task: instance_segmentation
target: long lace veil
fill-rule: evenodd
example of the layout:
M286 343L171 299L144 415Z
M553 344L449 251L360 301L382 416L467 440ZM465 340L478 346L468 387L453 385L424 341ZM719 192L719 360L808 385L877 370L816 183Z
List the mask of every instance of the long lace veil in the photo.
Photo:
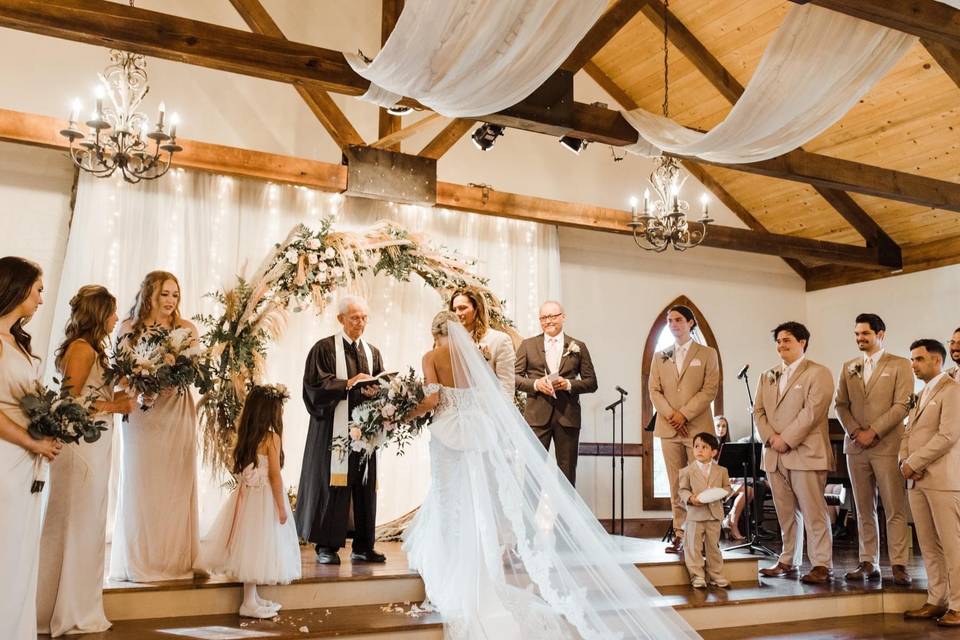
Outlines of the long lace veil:
M521 592L543 607L531 607L563 616L564 637L610 640L614 638L637 638L653 640L700 637L670 606L656 605L660 595L606 533L584 501L547 456L544 449L511 401L506 398L489 365L461 325L450 321L448 336L456 386L471 398L472 410L460 411L464 427L474 432L471 439L479 449L482 471L464 469L488 485L475 486L476 492L491 496L495 514L485 535L496 536L497 553L484 558L488 571L505 591Z

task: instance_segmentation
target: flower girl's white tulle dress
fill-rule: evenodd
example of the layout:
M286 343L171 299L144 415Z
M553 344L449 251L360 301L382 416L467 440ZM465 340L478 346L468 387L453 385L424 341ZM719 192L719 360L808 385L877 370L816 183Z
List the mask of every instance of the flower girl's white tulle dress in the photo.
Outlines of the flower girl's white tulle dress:
M213 574L222 574L245 583L266 584L286 584L301 577L301 556L295 524L289 504L285 500L283 506L287 514L286 524L280 524L274 499L268 476L268 460L266 455L258 453L256 466L249 464L240 475L238 485L220 511L201 547L197 566Z

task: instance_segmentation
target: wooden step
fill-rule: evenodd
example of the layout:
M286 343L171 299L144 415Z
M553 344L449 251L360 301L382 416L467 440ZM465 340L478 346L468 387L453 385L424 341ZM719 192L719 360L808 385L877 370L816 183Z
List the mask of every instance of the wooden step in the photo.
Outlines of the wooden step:
M956 639L960 634L957 630L939 627L934 622L924 621L905 621L901 615L893 614L876 614L833 618L819 618L807 621L799 622L744 626L705 631L701 634L705 640L770 640L788 638L811 640L874 640L878 639L891 640L915 640L919 638L934 640Z
M242 640L258 638L282 640L335 637L346 640L386 640L392 638L407 640L443 640L442 624L437 613L410 614L411 604L396 603L391 605L366 605L282 611L275 618L268 620L257 620L239 617L236 613L198 616L172 617L116 621L112 629L107 632L75 636L84 640L174 640L178 638L204 640Z

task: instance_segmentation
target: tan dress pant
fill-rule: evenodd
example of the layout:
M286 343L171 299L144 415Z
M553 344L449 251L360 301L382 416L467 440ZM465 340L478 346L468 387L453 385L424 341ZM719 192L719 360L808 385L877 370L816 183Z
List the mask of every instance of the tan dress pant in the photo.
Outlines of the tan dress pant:
M880 557L879 530L877 508L877 494L882 503L886 519L887 549L891 565L906 565L908 560L910 534L908 524L908 508L905 484L895 455L872 455L868 450L861 453L847 455L847 462L857 514L857 524L859 535L859 560L879 566Z
M827 471L790 470L778 465L776 471L767 474L773 497L781 532L783 548L779 561L785 565L798 566L802 563L804 532L807 536L807 552L812 565L832 568L832 536L828 509L824 497Z
M679 476L680 471L694 461L692 442L692 438L683 439L677 437L669 439L661 437L662 452L668 478L673 518L673 527L676 534L681 534L684 530L684 525L686 518L686 507L680 499L678 494Z
M722 580L723 559L719 544L721 529L721 522L717 520L698 521L687 520L685 524L685 531L683 557L691 579L695 577L700 577L710 582L716 582Z
M909 490L909 501L926 571L928 587L928 603L938 606L946 606L955 611L960 610L960 491L944 491L914 488Z

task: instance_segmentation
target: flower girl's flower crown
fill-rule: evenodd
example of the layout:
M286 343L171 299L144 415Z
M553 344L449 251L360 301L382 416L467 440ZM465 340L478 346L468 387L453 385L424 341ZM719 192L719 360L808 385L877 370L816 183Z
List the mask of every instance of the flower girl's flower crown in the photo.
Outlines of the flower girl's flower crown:
M281 384L266 384L262 385L259 385L264 392L264 396L269 399L285 401L289 400L290 395L286 386Z

